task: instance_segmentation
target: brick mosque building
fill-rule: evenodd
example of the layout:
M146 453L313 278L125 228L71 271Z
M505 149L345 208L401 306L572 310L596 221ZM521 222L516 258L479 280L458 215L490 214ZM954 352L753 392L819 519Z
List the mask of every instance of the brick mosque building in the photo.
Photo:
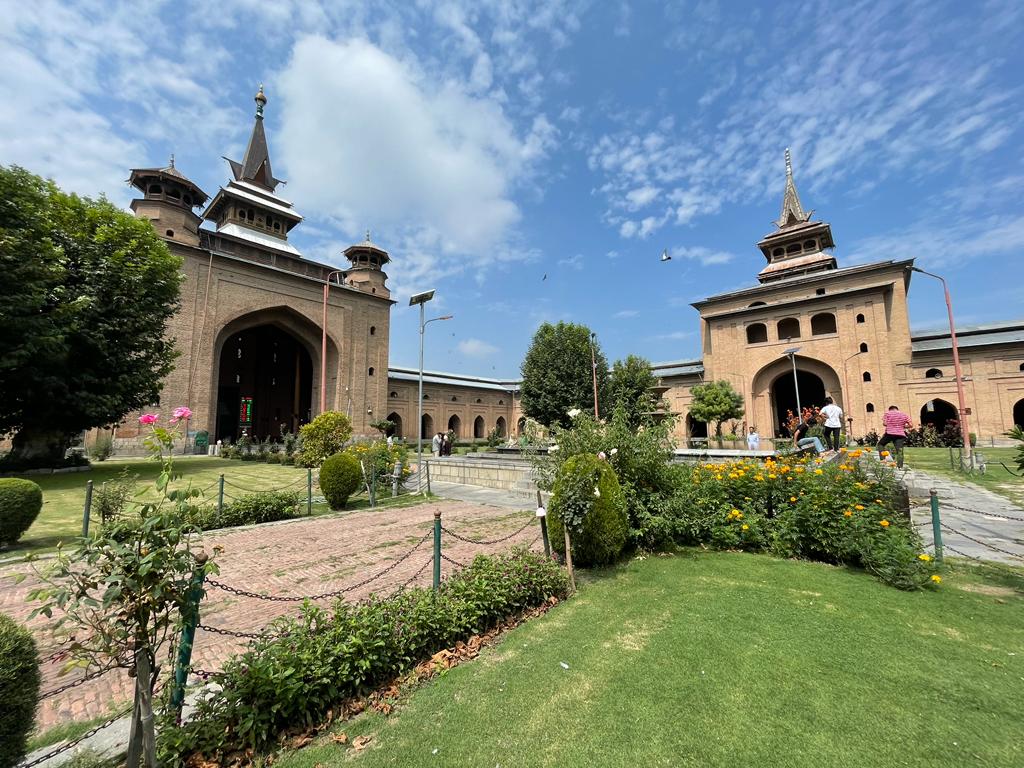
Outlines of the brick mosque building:
M257 94L254 127L242 160L228 160L230 179L211 197L175 167L132 169L128 182L142 195L130 205L137 216L148 219L183 263L181 308L168 327L182 354L160 398L168 407L187 403L192 409L191 432L208 431L211 440L235 440L244 431L258 438L275 438L304 424L321 410L321 370L325 371L324 407L348 413L356 434L371 434L371 422L388 417L399 436L416 439L418 370L389 364L390 295L385 270L392 257L369 237L343 251L350 265L343 270L304 258L287 237L303 220L293 204L279 195L262 117L267 100L261 85ZM706 426L689 417L690 387L704 380L728 380L744 397L748 422L770 435L788 409L796 409L791 359L782 352L794 348L801 403L819 405L827 394L843 406L854 436L878 427L884 408L895 403L919 420L942 424L957 414L949 332L911 334L907 306L913 259L839 268L829 223L812 220L800 203L787 153L785 194L777 229L757 243L767 261L755 287L714 296L693 305L700 315L703 359L654 364L682 438L706 435ZM971 430L988 439L1024 421L1024 322L960 329L959 336ZM464 440L517 433L523 424L517 382L436 372L425 372L423 435L449 429ZM139 437L136 420L130 416L116 431L117 444L130 445Z

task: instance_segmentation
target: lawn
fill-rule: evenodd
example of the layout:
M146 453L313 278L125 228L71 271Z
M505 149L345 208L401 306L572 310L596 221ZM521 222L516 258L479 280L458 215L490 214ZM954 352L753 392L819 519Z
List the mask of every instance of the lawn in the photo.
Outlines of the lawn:
M145 490L142 498L157 498L152 482L159 473L161 464L145 459L125 459L95 463L89 472L28 476L42 487L44 501L43 508L38 518L16 545L0 552L3 557L53 549L61 541L80 535L87 481L92 480L96 489L115 478L126 469L139 477L139 490ZM215 504L217 500L219 475L225 474L225 504L233 498L251 492L284 489L297 491L305 498L307 486L307 469L289 466L198 456L175 458L174 466L183 476L181 482L190 482L193 487L204 491L204 498ZM346 509L356 509L369 505L364 495L351 498ZM330 511L325 502L313 503L313 514L322 514ZM313 470L313 495L318 496L317 473ZM385 503L391 489L380 489L378 495ZM403 506L411 500L402 498Z
M1019 505L1024 507L1024 477L1011 473L1007 468L1016 470L1014 459L1017 449L1009 447L997 448L982 448L977 449L984 457L987 464L985 475L975 471L969 475L951 468L949 448L906 448L905 459L909 467L976 484L1005 497Z
M577 597L508 634L502 643L415 690L390 717L372 713L336 726L332 734L372 737L361 753L325 737L274 762L280 768L327 766L585 766L1022 766L1020 694L1024 670L1024 579L1019 575L984 577L972 569L949 573L939 591L903 593L854 570L743 553L687 553L632 562L587 581Z

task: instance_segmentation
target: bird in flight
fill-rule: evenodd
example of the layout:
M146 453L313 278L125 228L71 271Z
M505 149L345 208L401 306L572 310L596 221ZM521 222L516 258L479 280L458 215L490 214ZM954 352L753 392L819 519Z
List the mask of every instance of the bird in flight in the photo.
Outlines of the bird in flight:
M542 281L546 281L547 279L547 274L545 273L542 278Z
M662 262L666 262L672 259L668 252L666 248L661 255L660 260Z

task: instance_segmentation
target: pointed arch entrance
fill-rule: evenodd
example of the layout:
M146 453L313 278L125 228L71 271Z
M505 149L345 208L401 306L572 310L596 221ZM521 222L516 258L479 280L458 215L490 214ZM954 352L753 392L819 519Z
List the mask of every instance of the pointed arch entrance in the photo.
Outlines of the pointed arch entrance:
M495 429L496 429L498 436L503 438L506 437L506 422L504 417L499 416L496 421Z
M483 417L478 415L474 420L473 431L474 439L481 439L485 437L485 421Z
M459 439L460 435L461 421L458 415L452 415L448 421L448 431L452 433L455 439Z
M783 357L763 367L754 377L751 389L754 407L748 418L748 423L756 428L761 435L775 434L782 437L789 428L783 426L789 412L796 416L796 393L799 386L800 404L802 408L823 406L825 396L831 397L837 405L845 409L840 379L835 370L825 362L812 358L797 355L795 359L797 372L794 384L793 368L788 357Z
M1019 426L1024 430L1024 397L1015 403L1013 407L1013 424Z
M392 426L387 430L386 435L401 438L403 437L402 424L402 417L396 412L392 412L387 417L387 421L391 422Z
M951 403L940 398L936 398L925 403L920 410L920 426L931 425L940 433L944 430L949 422L958 420L958 413L956 407Z
M427 413L422 414L421 429L421 439L430 440L435 433L433 420L431 415Z

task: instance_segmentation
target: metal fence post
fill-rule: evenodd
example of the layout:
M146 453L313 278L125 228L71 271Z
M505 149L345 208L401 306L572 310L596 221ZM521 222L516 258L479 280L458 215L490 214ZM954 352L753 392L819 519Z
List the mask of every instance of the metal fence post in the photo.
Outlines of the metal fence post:
M392 481L392 498L396 497L398 496L399 482L401 476L402 468L401 461L396 461Z
M307 468L307 516L311 516L312 498L312 468Z
M431 495L430 474L429 465L429 461L425 461L424 465L426 472L426 480L427 496Z
M198 568L194 571L188 595L188 600L190 608L184 623L178 649L178 656L175 671L171 700L171 704L177 713L179 723L185 692L185 686L189 671L196 627L199 620L199 606L202 594L202 586L205 575L205 567L208 557L204 551L196 554L196 561Z
M439 588L441 579L441 510L434 510L434 532L433 577L433 588L436 592Z
M537 490L537 510L536 515L540 520L541 534L546 558L550 559L551 555L550 545L546 520L546 510L542 502L541 490Z
M82 531L82 536L87 537L89 532L91 509L94 481L88 480L86 487L86 494L83 512Z
M218 485L218 501L217 506L218 516L222 513L224 504L224 494L225 478L224 474L220 474Z
M936 561L941 563L943 559L943 547L941 529L940 510L937 492L934 488L929 491L931 509L934 545Z

